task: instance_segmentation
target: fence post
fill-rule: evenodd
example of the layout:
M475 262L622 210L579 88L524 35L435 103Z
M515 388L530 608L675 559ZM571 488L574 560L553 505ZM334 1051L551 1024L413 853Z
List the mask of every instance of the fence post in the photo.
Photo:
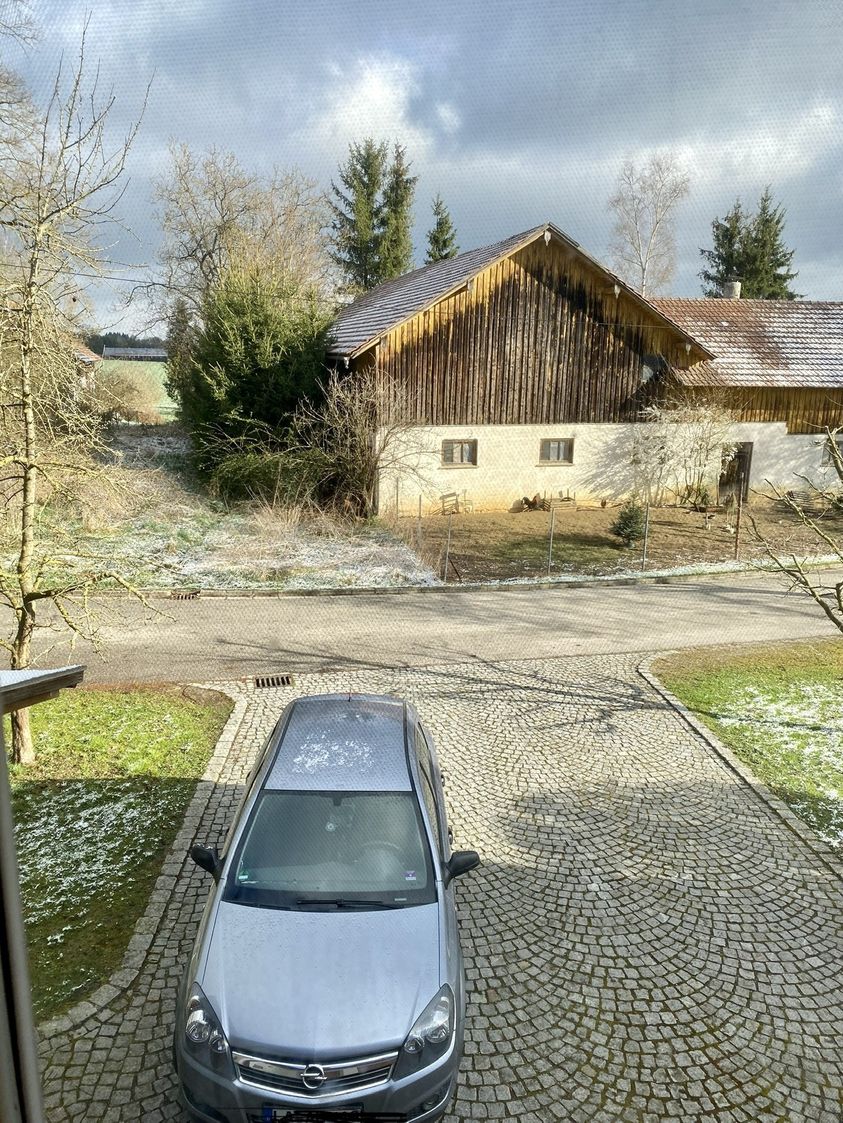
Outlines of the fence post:
M420 556L422 548L422 497L419 493L418 502L417 531L417 552Z
M645 513L643 541L641 567L642 571L646 568L647 560L647 553L649 529L650 511L650 505L648 501L645 508Z
M556 507L551 507L551 514L549 538L549 545L547 569L547 575L550 576L552 563L553 540L554 536L555 518Z
M447 585L448 575L448 570L451 535L451 527L453 515L453 512L449 512L448 519L447 537L445 559L443 579L443 583Z
M742 497L739 493L737 500L737 506L735 530L735 545L734 556L735 560L739 560L740 552L740 538L742 522Z

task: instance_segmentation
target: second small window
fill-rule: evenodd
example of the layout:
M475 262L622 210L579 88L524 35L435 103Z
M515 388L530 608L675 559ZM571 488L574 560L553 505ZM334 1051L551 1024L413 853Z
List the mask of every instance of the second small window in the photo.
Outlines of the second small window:
M574 442L573 438L555 438L540 441L540 461L550 463L573 463L573 452Z

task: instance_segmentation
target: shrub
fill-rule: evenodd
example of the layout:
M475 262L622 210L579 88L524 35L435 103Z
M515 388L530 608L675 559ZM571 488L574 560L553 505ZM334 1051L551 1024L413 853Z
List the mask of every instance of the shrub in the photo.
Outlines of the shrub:
M270 451L259 449L251 449L233 453L220 460L211 471L210 480L211 490L225 500L254 499L275 505L298 505L317 499L324 468L319 450Z
M610 528L611 533L621 539L627 547L631 547L635 542L643 538L644 530L644 511L637 499L631 498L622 506L616 519Z

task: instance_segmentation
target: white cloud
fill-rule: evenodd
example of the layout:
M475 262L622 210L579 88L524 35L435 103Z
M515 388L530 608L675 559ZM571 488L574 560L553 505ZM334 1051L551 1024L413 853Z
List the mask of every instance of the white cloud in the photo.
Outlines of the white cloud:
M440 123L444 131L449 135L457 132L461 123L461 118L456 108L451 103L438 103L436 106L436 112Z
M724 185L732 184L737 194L743 187L758 192L769 182L778 187L788 180L802 176L831 151L840 148L843 141L840 110L828 101L817 101L802 113L783 117L770 110L755 112L753 122L732 130L727 121L720 121L704 135L693 138L680 139L670 146L690 172L695 189L722 191ZM631 154L634 161L643 163L656 149L641 149Z
M327 149L333 155L344 150L350 142L369 136L377 140L400 139L417 158L427 152L432 142L430 130L413 122L410 113L411 100L419 94L419 69L409 61L393 56L371 56L340 65L335 63L330 66L328 81L312 116L300 131L309 137L311 145Z

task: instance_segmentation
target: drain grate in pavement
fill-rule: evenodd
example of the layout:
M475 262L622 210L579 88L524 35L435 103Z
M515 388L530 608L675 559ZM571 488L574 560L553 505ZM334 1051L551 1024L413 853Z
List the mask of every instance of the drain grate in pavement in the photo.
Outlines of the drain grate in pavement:
M289 674L273 674L275 675L257 676L254 681L255 687L260 689L281 687L293 685L293 676Z
M170 596L171 599L182 600L190 600L197 599L200 595L201 590L197 589L191 590L175 590L171 591Z

